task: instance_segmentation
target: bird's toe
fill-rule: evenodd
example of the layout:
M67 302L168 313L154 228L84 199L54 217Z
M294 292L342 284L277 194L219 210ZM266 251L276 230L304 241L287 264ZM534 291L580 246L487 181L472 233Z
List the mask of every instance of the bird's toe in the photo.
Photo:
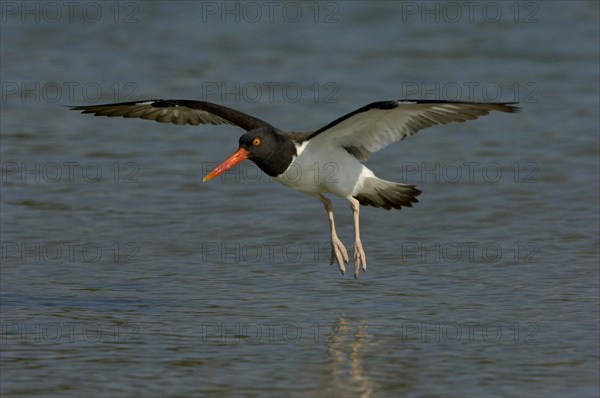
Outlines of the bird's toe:
M358 278L358 275L361 269L365 272L366 272L366 266L367 268L366 260L366 256L363 249L362 250L362 246L359 241L354 247L354 252L355 278Z
M345 265L349 260L347 252L344 246L341 241L337 240L338 241L332 241L332 248L330 260L330 264L333 265L334 261L337 262L339 268L342 274L344 274L346 269Z

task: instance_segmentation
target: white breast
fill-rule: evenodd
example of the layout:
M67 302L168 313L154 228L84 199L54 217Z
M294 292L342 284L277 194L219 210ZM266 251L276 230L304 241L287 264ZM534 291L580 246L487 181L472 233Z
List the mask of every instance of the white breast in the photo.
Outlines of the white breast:
M286 171L274 179L282 184L307 194L328 193L343 197L351 196L360 189L362 180L366 177L374 176L373 172L361 163L344 149L338 146L315 145L310 140L297 147L298 153Z

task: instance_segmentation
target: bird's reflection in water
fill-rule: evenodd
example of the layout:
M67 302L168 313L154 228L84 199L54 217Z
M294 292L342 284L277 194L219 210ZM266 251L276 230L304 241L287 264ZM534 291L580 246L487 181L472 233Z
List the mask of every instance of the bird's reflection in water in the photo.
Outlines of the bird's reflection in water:
M330 366L332 390L334 396L349 396L368 397L372 396L373 388L373 383L367 375L365 371L365 365L363 359L363 350L367 342L368 335L367 330L367 323L363 320L351 320L347 318L341 317L331 326L331 337L327 340L328 354Z

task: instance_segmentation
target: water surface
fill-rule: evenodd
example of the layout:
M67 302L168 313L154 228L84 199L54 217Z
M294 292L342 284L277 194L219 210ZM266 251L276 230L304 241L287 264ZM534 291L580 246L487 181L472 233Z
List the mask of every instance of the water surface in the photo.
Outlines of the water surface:
M480 3L472 16L462 7L460 17L441 3L431 3L435 14L425 13L420 2L368 2L281 3L270 20L266 3L254 3L263 17L237 2L158 2L86 3L88 14L54 16L49 8L23 14L24 2L2 14L2 73L1 150L2 157L1 388L3 396L422 396L598 396L598 4L593 2ZM204 185L201 180L208 170L235 150L240 130L230 126L171 126L144 121L95 118L66 110L65 105L157 98L205 99L237 108L287 130L312 130L369 102L396 98L426 98L521 102L521 114L494 114L474 122L429 129L373 155L368 164L381 178L417 184L423 193L417 206L397 212L363 207L361 226L369 270L356 281L328 264L327 219L320 203L276 184L249 163ZM352 241L352 217L346 202L334 200L338 234L350 249Z

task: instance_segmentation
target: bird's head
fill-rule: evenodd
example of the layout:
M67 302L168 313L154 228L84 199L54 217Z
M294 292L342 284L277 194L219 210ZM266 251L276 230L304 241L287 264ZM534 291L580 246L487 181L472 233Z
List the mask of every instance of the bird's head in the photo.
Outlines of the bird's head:
M288 138L273 128L263 127L249 131L240 137L238 150L203 178L203 183L221 174L247 158L257 164L262 171L273 177L283 173L287 168L296 154L296 148L293 142Z

